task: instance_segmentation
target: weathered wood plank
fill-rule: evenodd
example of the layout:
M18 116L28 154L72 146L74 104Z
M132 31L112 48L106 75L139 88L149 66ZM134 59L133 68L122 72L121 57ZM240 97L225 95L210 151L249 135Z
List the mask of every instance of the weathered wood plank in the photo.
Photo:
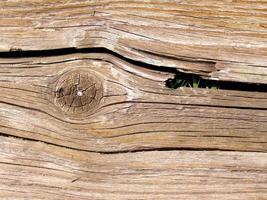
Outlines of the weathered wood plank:
M170 0L88 1L73 0L69 1L48 0L32 1L5 0L0 2L0 177L0 199L194 199L250 199L265 200L267 195L267 93L183 88L173 90L165 87L164 81L173 76L174 70L164 70L171 67L186 72L198 74L208 79L257 83L267 84L267 1L242 0L234 1L200 0L174 1ZM112 56L106 52L90 53L88 49L74 54L57 56L42 50L62 49L71 48L81 49L101 46L112 51ZM45 57L31 57L17 58L18 54L12 51L28 51L36 50ZM142 62L132 62L122 57ZM22 55L34 55L29 52Z
M106 54L73 54L62 56L8 59L0 59L0 132L6 135L12 135L46 142L73 148L99 152L130 151L149 149L176 148L234 150L247 151L267 151L267 93L228 91L212 89L200 89L182 88L174 90L165 87L164 81L173 74L144 68L130 64L113 56Z
M39 142L27 141L0 136L0 199L63 199L67 200L72 199L134 199L189 199L193 200L206 199L214 199L241 200L253 199L262 200L266 199L267 191L267 153L240 152L200 151L162 151L127 153L117 154L103 154L78 151L46 144Z
M267 84L267 26L266 22L267 14L267 1L241 0L237 1L197 0L178 1L168 0L157 0L153 1L139 0L80 1L76 0L63 2L57 0L27 1L0 1L0 30L1 34L0 41L0 51L31 50L44 50L73 47L75 48L104 47L132 59L160 66L174 67L180 70L200 74L205 78Z

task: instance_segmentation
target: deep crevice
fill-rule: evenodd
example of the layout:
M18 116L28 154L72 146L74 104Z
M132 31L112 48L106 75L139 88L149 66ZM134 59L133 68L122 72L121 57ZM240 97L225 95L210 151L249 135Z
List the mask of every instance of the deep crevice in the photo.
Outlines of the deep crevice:
M131 64L138 66L140 66L144 68L151 69L164 72L169 72L174 74L178 71L175 68L158 66L135 60L128 58L120 54L110 50L106 48L102 48L98 47L100 48L79 48L81 49L75 48L64 48L60 49L42 50L32 50L26 51L18 50L14 51L14 50L7 52L0 52L0 58L14 58L35 57L45 57L60 56L72 54L87 53L104 53L112 55Z
M140 61L134 60L126 57L120 54L105 48L80 48L82 49L74 48L61 48L63 49L39 50L34 50L24 51L20 49L12 49L8 52L0 52L0 58L12 58L35 57L44 57L59 56L71 54L86 53L103 53L110 54L114 56L131 64L145 68L163 72L167 72L175 74L174 78L165 81L166 87L174 89L181 87L203 88L212 89L234 90L241 91L267 92L267 84L245 83L241 82L219 81L203 79L198 75L176 71L178 70L170 67L158 66Z
M233 90L240 91L259 92L267 92L267 84L263 84L247 83L240 82L220 81L210 80L204 79L197 75L193 74L188 74L180 72L177 72L173 79L171 78L165 81L166 88L167 87L172 89L176 89L181 87L200 88L212 89Z

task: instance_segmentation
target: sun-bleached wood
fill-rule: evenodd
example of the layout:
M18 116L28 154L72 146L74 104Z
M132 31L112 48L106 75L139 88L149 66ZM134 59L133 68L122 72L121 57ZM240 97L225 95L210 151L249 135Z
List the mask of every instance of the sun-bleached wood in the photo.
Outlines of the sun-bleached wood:
M258 92L227 91L223 90L182 88L175 90L166 88L164 80L175 75L168 72L163 72L132 65L114 56L107 54L73 54L61 56L26 58L0 58L0 130L2 134L37 140L72 148L97 152L114 152L169 148L210 149L249 151L267 151L267 94ZM90 88L89 94L85 92L82 98L77 96L79 86L81 91ZM85 76L90 77L88 81L79 85L77 81L83 82Z
M117 0L82 1L76 0L67 1L53 0L43 0L39 1L31 0L24 1L14 0L0 1L0 51L5 52L11 51L44 50L70 48L104 47L120 54L125 57L159 66L173 67L179 70L202 75L204 78L220 80L236 81L267 84L267 26L266 22L267 14L267 1L241 0L236 1L228 0L190 0L184 1L174 0L129 0L125 1Z
M152 0L70 0L66 1L56 0L0 0L0 199L81 200L109 199L135 199L246 200L265 200L267 196L267 93L208 89L180 88L176 90L165 87L165 80L174 77L176 70L200 75L204 78L227 81L267 84L267 0L260 0Z
M68 200L77 199L81 200L94 199L134 200L139 199L147 200L162 199L183 199L198 200L211 199L230 200L246 200L253 199L262 200L266 199L267 189L267 153L239 152L204 151L162 151L109 154L83 152L32 141L26 141L0 136L0 199L37 199L48 200L61 199Z

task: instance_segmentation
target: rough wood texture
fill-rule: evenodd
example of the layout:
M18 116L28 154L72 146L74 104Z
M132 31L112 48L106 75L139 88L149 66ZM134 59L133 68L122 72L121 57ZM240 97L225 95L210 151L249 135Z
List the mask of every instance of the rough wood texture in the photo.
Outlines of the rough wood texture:
M245 0L234 1L230 0L219 1L215 0L189 0L185 1L161 0L133 0L123 1L119 0L81 1L77 0L65 1L54 0L50 1L21 1L16 0L12 1L0 1L1 10L0 17L0 51L33 50L41 50L65 48L72 47L76 48L103 47L107 48L129 58L160 66L174 67L180 70L200 74L205 78L246 82L263 83L267 84L267 26L266 22L267 14L267 1Z
M207 199L225 199L229 200L244 199L255 199L262 200L266 199L267 193L267 172L266 174L267 159L265 153L239 152L225 152L215 151L211 152L185 151L146 152L114 154L102 154L77 151L45 144L40 142L26 141L1 137L0 154L0 199L47 199L51 200L58 199L63 199L67 200L78 199L84 200L91 199L115 199L122 200L129 199L133 200L140 199L188 199L192 200Z
M214 79L267 84L267 0L189 0L185 1L161 0L98 1L70 0L66 1L46 0L5 0L0 3L0 199L62 199L67 200L108 199L135 199L246 200L267 200L267 92L228 91L224 90L181 88L174 90L165 87L164 81L175 76L176 70L198 74L207 79ZM91 47L100 47L102 51L95 49Z
M78 149L101 152L120 151L132 151L143 149L176 148L209 149L218 149L248 151L267 151L267 93L182 88L174 90L165 87L164 80L174 75L132 65L113 56L106 54L73 54L64 56L40 58L0 59L0 86L1 90L0 97L0 133L44 141ZM81 91L81 96L77 95Z

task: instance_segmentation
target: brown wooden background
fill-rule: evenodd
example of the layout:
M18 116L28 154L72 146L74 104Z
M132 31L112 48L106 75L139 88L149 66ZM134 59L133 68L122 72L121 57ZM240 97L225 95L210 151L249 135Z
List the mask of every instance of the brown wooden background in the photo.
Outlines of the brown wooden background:
M195 88L179 88L175 90L165 87L165 80L173 78L178 71L200 75L204 79L257 84L262 88L267 87L267 1L241 0L199 0L173 1L169 0L89 1L71 0L67 1L53 0L6 0L0 2L0 199L7 199L197 199L252 199L262 200L267 199L267 92Z

